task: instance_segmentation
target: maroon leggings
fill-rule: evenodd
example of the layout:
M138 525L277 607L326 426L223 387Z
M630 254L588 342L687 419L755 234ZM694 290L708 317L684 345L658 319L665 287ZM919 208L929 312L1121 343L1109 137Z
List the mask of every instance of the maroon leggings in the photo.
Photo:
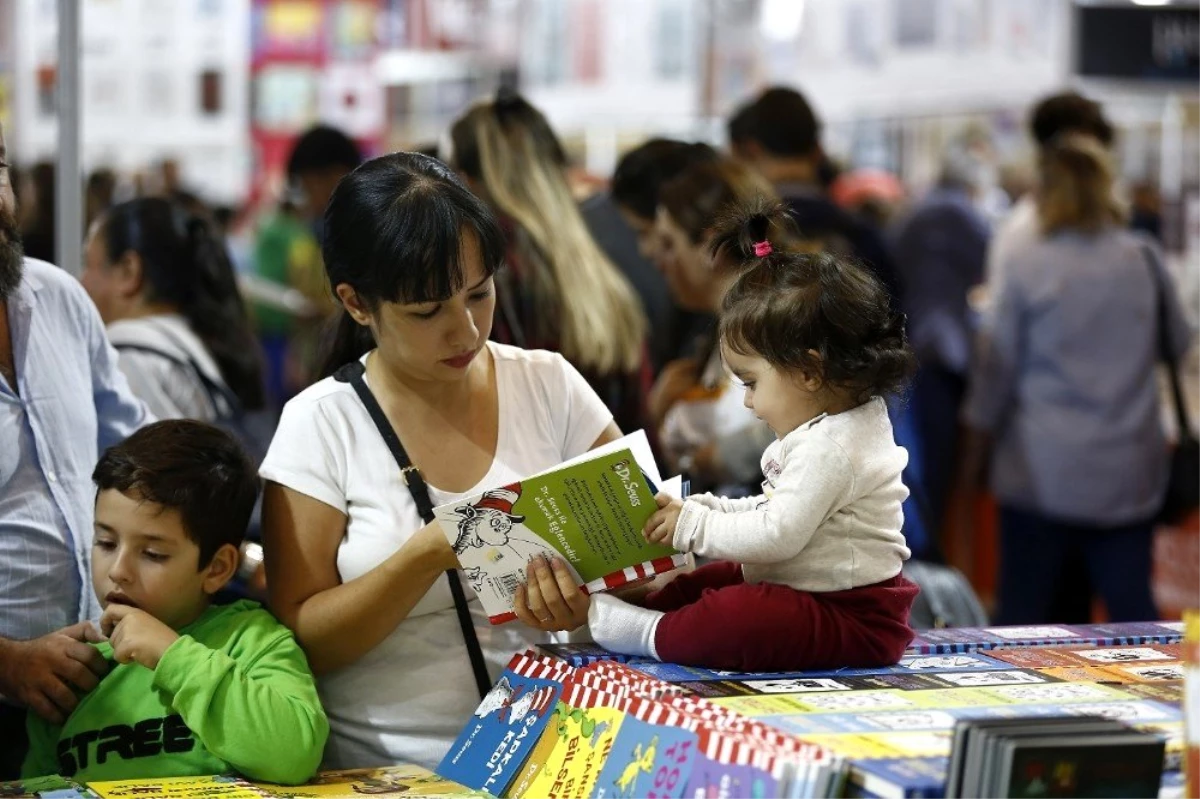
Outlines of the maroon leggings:
M645 607L667 612L658 625L655 637L656 652L661 661L727 670L761 672L882 666L897 663L914 636L908 624L909 610L918 592L917 586L900 575L876 584L838 592L810 593L775 584L744 582L740 564L718 561L682 575L646 598Z

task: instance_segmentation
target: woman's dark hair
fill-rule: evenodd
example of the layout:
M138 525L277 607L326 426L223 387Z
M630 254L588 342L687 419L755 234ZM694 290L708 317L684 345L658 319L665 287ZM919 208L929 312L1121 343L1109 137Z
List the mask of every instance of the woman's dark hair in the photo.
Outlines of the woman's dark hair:
M487 276L501 266L505 251L504 236L490 208L470 192L449 167L435 158L416 153L397 152L369 160L343 178L334 191L325 212L324 264L332 289L343 283L351 286L371 311L382 302L414 303L445 300L463 288L466 277L462 260L464 238L474 235ZM362 355L375 346L368 329L357 324L344 310L321 374L328 375Z
M1114 139L1114 129L1105 116L1101 104L1075 92L1066 92L1043 98L1032 110L1029 123L1030 131L1039 146L1046 146L1062 133L1082 133L1094 137L1106 147L1110 147Z
M143 290L148 300L172 305L180 312L216 362L223 381L238 398L245 410L260 410L265 404L261 358L225 244L204 216L189 213L177 204L163 198L141 198L115 205L101 215L99 231L109 263L114 263L127 253L136 253L142 262Z
M738 124L737 130L730 129L731 136L737 135L741 142L756 141L767 153L779 157L806 157L820 150L822 123L804 95L791 88L778 86L766 89L749 107L742 110L734 119Z
M628 211L648 221L653 221L658 203L659 192L663 184L675 177L693 164L718 161L719 155L711 146L703 143L689 143L656 137L625 154L617 164L611 183L611 194L614 201Z
M742 263L744 270L725 296L720 321L721 341L736 353L761 357L777 369L800 370L820 376L827 385L849 391L858 402L902 390L915 367L915 359L905 337L903 316L891 311L889 294L871 272L856 262L836 257L828 252L802 253L775 248L763 257L756 256L755 245L769 238L769 231L786 219L784 206L752 202L727 216L713 240L713 252Z
M223 544L239 547L245 536L260 484L256 467L234 437L215 426L192 420L177 419L157 422L142 428L102 454L92 474L96 489L135 493L139 498L179 511L186 536L199 546L199 568L204 569Z

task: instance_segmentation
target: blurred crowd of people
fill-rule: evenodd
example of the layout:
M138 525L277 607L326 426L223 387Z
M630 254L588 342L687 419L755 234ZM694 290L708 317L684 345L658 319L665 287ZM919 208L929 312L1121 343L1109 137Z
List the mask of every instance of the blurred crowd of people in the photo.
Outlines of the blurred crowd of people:
M936 184L916 197L888 173L840 168L824 151L820 115L797 90L771 87L739 108L728 121L728 148L656 137L624 153L609 181L580 181L549 121L522 96L508 89L467 109L450 129L450 151L438 153L496 213L505 235L506 268L497 274L496 341L562 352L605 401L621 430L645 429L669 471L686 473L693 489L757 494L760 454L774 435L744 404L717 347L716 317L737 270L711 254L711 237L727 208L760 197L787 205L795 230L780 232L797 251L832 251L868 266L903 313L920 368L904 401L891 408L901 442L911 453L905 535L917 555L939 559L944 533L970 542L973 494L987 482L1000 505L1000 581L996 620L1008 623L1085 621L1098 595L1111 618L1154 618L1150 584L1151 532L1166 479L1167 450L1153 370L1166 354L1180 360L1191 345L1193 326L1163 260L1158 202L1151 186L1132 187L1131 205L1121 203L1112 161L1113 128L1096 102L1072 92L1047 97L1030 110L1028 129L1037 151L1036 175L1001 169L986 129L966 128L946 146ZM287 190L265 213L233 230L235 211L210 207L181 184L177 166L166 161L154 176L123 184L111 170L99 169L85 183L87 238L82 283L98 307L133 389L159 418L221 419L263 439L283 403L319 377L334 300L322 262L323 213L337 183L365 159L357 143L340 131L321 124L297 138L287 165ZM40 162L15 178L21 236L29 257L54 261L54 166ZM242 296L239 272L299 292L307 301L305 313Z

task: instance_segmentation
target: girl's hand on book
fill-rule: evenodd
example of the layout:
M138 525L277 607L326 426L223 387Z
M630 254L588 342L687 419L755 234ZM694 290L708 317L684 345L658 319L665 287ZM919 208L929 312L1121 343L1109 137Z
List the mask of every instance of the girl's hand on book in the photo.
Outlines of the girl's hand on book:
M540 557L534 557L527 565L527 584L517 587L514 597L514 611L519 619L529 626L546 632L574 630L587 622L590 599L579 587L562 558L553 558L550 562Z
M644 528L644 536L649 543L671 547L679 515L683 504L682 500L660 492L655 498L659 510L654 513L647 522Z

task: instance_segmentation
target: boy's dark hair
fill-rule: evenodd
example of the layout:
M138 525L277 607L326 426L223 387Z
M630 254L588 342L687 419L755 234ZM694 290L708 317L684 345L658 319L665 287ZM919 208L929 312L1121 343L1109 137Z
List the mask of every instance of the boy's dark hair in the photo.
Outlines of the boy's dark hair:
M803 95L791 88L776 87L765 90L749 107L743 109L730 123L730 136L738 135L739 141L751 140L758 143L769 154L781 157L801 157L810 156L820 148L821 123L814 110ZM734 122L738 123L738 130L734 131Z
M618 162L612 178L610 192L615 203L643 219L653 220L656 213L659 191L663 185L694 164L716 161L720 156L709 144L691 143L656 137L626 153Z
M836 257L828 252L802 253L776 248L764 257L755 256L755 244L769 239L769 233L787 219L785 204L752 203L736 210L722 220L712 246L716 256L741 262L744 270L725 296L720 321L721 342L734 352L761 357L778 369L805 371L820 376L828 385L849 391L858 402L902 391L915 368L915 358L906 340L903 315L891 312L889 294L869 270L852 260Z
M327 125L316 125L300 135L295 142L287 164L287 175L292 178L307 172L320 171L332 167L342 167L347 171L354 169L362 162L362 154L357 144L341 130Z
M1105 117L1100 104L1075 92L1066 92L1044 98L1033 108L1030 118L1030 130L1038 145L1044 147L1060 134L1072 132L1083 133L1094 137L1107 147L1113 145L1114 129Z
M226 432L209 424L191 420L167 420L144 426L121 443L108 448L100 458L91 476L99 491L116 490L179 511L186 534L199 548L199 568L205 568L222 545L240 547L260 488L256 469L236 440Z

